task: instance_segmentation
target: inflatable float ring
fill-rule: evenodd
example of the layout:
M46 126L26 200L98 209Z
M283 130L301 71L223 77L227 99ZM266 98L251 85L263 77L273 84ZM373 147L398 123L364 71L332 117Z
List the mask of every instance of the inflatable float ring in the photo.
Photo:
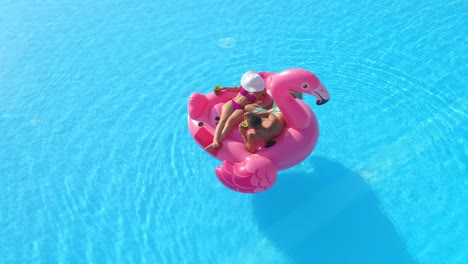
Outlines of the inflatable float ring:
M272 187L276 180L278 171L293 167L309 156L317 143L319 133L317 120L311 108L303 101L290 96L291 91L312 95L317 98L316 105L322 105L330 99L329 93L316 76L307 69L288 69L278 73L266 72L259 73L265 82L266 89L284 115L286 123L281 133L272 141L259 144L257 151L254 155L247 151L242 140L238 129L233 129L218 148L206 153L221 161L222 165L216 168L215 172L221 183L232 190L244 193L256 193L264 191ZM237 93L226 90L221 93L221 87L217 85L214 91L208 94L194 93L188 99L188 127L193 138L202 149L212 143L214 131L219 119L221 108L223 104L234 97Z

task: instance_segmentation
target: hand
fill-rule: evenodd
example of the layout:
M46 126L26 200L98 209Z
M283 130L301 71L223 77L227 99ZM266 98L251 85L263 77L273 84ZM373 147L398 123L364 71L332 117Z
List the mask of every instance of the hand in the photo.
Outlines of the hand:
M214 93L217 95L219 95L221 92L223 88L219 85L216 85L214 89Z

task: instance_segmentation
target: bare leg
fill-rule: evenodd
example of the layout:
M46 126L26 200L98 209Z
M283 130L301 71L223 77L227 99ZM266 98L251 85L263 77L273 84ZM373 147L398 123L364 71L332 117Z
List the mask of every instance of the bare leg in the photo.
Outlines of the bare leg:
M232 113L233 113L234 109L232 102L230 100L224 104L221 109L221 114L219 122L215 129L214 137L213 140L212 144L209 145L204 149L209 152L214 148L220 147L219 146L220 138L223 130L228 119Z
M244 111L241 109L235 109L227 120L222 131L218 140L221 141L226 137L232 129L233 126L241 122L243 118L244 114L243 116Z

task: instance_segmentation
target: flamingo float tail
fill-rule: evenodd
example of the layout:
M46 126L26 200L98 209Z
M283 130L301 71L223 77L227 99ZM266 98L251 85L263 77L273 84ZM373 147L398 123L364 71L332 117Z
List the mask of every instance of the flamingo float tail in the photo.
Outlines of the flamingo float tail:
M201 116L199 115L202 115L204 109L208 103L208 99L207 98L204 94L198 93L194 93L189 97L188 106L188 110L190 118L197 118Z
M246 158L242 163L234 163L227 161L223 161L222 165L216 168L215 172L218 178L224 185L232 190L244 193L256 193L264 191L272 187L276 181L277 177L277 169L273 162L269 159L256 154L252 154Z

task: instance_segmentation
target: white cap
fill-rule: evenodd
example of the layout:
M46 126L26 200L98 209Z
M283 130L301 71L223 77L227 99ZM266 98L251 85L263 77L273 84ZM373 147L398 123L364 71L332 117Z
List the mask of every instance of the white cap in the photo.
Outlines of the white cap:
M256 92L263 91L265 88L265 83L262 77L257 73L253 71L248 71L242 76L241 81L241 85L246 91L251 92Z

